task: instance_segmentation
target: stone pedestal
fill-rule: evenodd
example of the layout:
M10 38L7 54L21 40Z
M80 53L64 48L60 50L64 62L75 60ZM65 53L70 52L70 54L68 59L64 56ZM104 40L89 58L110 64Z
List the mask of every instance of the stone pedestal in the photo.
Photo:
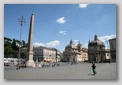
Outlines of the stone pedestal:
M29 60L26 62L26 66L29 67L35 67L35 62L33 60Z

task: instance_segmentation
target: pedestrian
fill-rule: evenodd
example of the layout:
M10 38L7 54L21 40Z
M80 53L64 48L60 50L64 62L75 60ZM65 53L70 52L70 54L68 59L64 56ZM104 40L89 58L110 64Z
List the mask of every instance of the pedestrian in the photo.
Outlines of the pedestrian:
M92 67L93 75L97 74L96 73L96 68L95 63L92 62L92 66L90 67Z

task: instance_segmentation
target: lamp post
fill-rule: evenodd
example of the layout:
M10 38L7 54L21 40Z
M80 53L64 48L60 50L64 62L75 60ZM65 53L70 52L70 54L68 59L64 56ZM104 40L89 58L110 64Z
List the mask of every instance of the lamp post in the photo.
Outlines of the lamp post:
M21 43L21 39L22 29L23 24L27 23L26 22L23 16L22 17L18 19L18 23L19 23L21 27L20 28L20 41ZM19 50L18 57L18 62L16 70L17 68L17 70L20 69L19 64L20 52L21 44L20 42Z

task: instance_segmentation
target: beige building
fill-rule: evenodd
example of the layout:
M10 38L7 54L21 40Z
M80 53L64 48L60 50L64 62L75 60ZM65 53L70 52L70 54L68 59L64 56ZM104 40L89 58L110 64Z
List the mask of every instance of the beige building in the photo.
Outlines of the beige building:
M89 40L88 49L88 61L91 62L109 62L111 60L110 51L106 49L105 50L105 46L103 42L98 39L97 35L95 35L94 38L94 40L90 42Z
M77 45L76 47L75 43L74 45L72 40L71 39L70 42L67 46L66 44L65 51L63 53L63 61L68 62L75 63L82 62L88 60L88 57L87 54L88 56L87 51L84 47L82 50L82 44L80 44L80 41Z
M110 48L110 52L112 60L112 62L116 62L116 38L112 38L114 39L110 39L109 42Z
M45 61L50 62L54 62L58 61L56 62L60 61L61 52L54 48L50 48L39 46L41 47L33 47L33 51L34 55L33 53L34 61L36 62ZM27 49L28 48L22 48L21 51L21 53L25 53L26 55Z
M82 48L82 61L87 62L88 60L88 49L86 48Z

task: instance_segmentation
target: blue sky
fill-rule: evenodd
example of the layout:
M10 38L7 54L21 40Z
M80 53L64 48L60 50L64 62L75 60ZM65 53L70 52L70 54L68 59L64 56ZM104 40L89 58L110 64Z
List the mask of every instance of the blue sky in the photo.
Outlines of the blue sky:
M79 40L82 45L82 47L86 48L88 47L87 44L90 39L90 41L94 40L94 36L95 34L99 36L97 37L104 42L106 44L108 39L116 37L116 5L114 4L5 4L4 7L4 35L5 37L14 38L19 40L20 36L20 25L18 22L18 18L21 18L22 16L25 18L26 22L27 23L22 26L22 34L21 38L27 42L28 42L28 36L30 23L30 19L32 12L33 9L34 11L34 37L33 42L34 46L39 46L41 45L47 47L52 47L56 48L62 52L67 44L69 44L69 42L72 38L74 44L78 44ZM110 46L105 45L108 47Z

